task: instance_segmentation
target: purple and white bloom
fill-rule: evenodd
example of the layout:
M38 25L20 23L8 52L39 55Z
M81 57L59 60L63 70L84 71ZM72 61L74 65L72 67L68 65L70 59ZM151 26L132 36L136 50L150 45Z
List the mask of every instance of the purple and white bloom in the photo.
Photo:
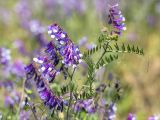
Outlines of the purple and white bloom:
M78 47L79 46L74 45L74 44L68 36L66 32L58 25L56 24L52 24L52 25L48 27L48 33L52 39L53 38L55 40L54 42L56 49L62 57L63 58L62 62L65 66L66 67L70 66L74 67L78 66L76 65L82 62L81 58L82 56Z
M36 68L33 64L28 65L25 69L27 74L27 78L28 80L33 78L38 92L39 94L40 99L42 100L44 104L52 110L56 109L62 111L63 109L63 100L60 98L54 95L54 94L50 89L47 83L44 78L40 75L38 75Z
M156 115L153 115L149 117L148 120L160 120L160 116Z
M95 113L96 111L96 107L94 103L94 100L92 99L89 99L85 100L78 100L75 105L74 108L75 113L76 112L81 112L79 111L84 110L88 113Z
M113 27L113 31L112 29L111 34L115 34L120 35L122 31L126 30L126 27L124 23L125 19L126 18L122 15L121 11L119 11L117 7L118 7L118 4L116 4L112 6L109 6L109 11L108 20L109 18L108 24L111 24Z
M115 120L116 116L117 107L116 107L115 103L111 103L109 106L108 111L107 110L108 115L107 120Z
M38 92L41 99L44 103L44 104L50 108L51 109L56 109L62 111L63 111L63 100L54 95L54 94L47 86L43 80L40 76L36 76L34 80L35 80Z
M63 109L63 100L60 98L54 95L54 94L50 89L48 83L53 82L56 76L57 75L61 72L63 72L65 79L67 74L66 73L65 68L66 70L68 66L71 66L75 68L79 62L80 63L82 61L81 59L82 55L80 52L78 47L74 45L74 44L70 39L65 31L56 24L54 24L50 26L49 25L48 32L52 39L53 37L55 40L56 41L52 41L47 44L45 49L38 57L34 57L32 63L25 67L26 75L26 79L29 80L34 80L35 84L36 84L37 90L41 99L44 103L47 106L51 109L56 109L62 111ZM85 109L89 112L93 111L93 109L89 107L88 107ZM84 101L83 105L85 106L89 106L87 101Z
M0 64L4 65L8 65L10 62L11 58L10 54L10 50L5 48L0 48Z
M56 75L58 75L62 70L63 72L63 67L62 63L60 68L57 68L57 64L58 65L61 58L58 54L53 43L51 41L47 46L45 50L45 54L38 56L40 57L35 57L33 58L33 62L36 64L37 72L39 72L41 75L42 76L50 82L53 82L54 78L55 80Z
M136 120L136 118L135 114L129 113L127 119L128 120Z

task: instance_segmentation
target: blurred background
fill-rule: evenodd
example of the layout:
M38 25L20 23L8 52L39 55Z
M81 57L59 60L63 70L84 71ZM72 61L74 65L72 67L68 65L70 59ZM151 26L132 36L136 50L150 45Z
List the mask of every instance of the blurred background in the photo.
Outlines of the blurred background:
M118 2L121 10L123 14L126 18L126 25L127 29L119 39L127 43L135 44L139 46L144 48L145 56L132 55L128 54L122 55L118 61L113 63L106 67L106 72L111 72L118 76L122 82L122 86L124 86L122 98L118 105L118 118L124 119L130 111L131 112L136 113L139 119L141 120L153 114L160 113L160 46L160 0L120 0L122 1L114 0L0 0L0 47L5 47L11 49L12 59L16 60L20 58L26 65L29 59L28 54L35 49L45 45L46 42L50 40L47 34L47 26L55 22L61 25L75 43L81 46L80 48L82 51L86 50L82 47L84 42L88 42L85 45L88 49L92 47L97 43L98 37L101 31L104 27L108 28L107 21L107 16L108 4L114 4ZM0 111L2 111L3 101L0 104ZM0 95L3 97L3 94Z

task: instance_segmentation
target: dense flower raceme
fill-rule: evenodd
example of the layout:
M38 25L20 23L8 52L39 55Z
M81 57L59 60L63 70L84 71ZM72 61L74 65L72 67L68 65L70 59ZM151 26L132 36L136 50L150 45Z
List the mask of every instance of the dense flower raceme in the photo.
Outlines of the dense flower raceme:
M61 110L62 112L63 108L63 100L54 95L54 94L50 89L48 85L47 81L45 81L45 79L40 75L39 74L33 64L28 65L26 68L25 68L27 76L27 80L29 80L33 78L35 82L37 89L38 92L41 99L47 107L48 106L51 110L58 109L56 110Z
M49 26L49 33L53 39L53 35L55 39L55 40L50 42L46 45L46 49L42 52L42 54L37 57L34 57L32 63L26 67L25 66L25 70L27 75L27 80L29 80L34 79L37 89L38 92L41 99L44 103L47 106L51 109L55 109L55 108L62 111L63 109L63 100L60 98L54 95L54 94L50 89L48 83L53 82L53 81L58 74L62 72L63 73L65 78L66 78L66 72L65 70L70 66L76 67L79 62L80 64L82 55L81 55L79 50L69 38L66 32L65 32L56 24L52 24L54 25Z
M108 24L112 24L114 29L111 31L111 34L115 34L120 35L123 30L126 30L125 23L124 25L125 17L124 18L121 12L122 11L119 11L117 7L118 7L118 4L115 5L111 6L108 7L110 7L109 10L108 20L109 18Z
M79 49L78 46L74 45L74 44L68 36L66 32L62 30L64 29L60 28L60 26L56 24L52 24L52 25L48 27L48 32L51 38L55 39L57 41L54 41L56 48L57 51L59 52L63 59L62 62L66 67L69 66L73 65L71 66L76 67L78 63L79 63L83 60L81 60L82 54L81 54Z

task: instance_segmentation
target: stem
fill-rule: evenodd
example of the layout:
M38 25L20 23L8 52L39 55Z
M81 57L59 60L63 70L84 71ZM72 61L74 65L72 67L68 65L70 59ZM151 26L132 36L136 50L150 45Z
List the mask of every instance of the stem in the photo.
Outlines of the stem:
M19 115L21 110L21 106L22 100L24 97L25 84L25 79L23 79L22 87L22 91L19 104L17 114L17 118Z
M70 98L68 107L67 112L67 120L69 120L69 113L72 99L72 95L73 89L71 86L70 94ZM71 75L69 74L70 79L70 83L69 83L70 85L73 79L73 76L75 71L75 67Z
M105 47L103 46L104 51L103 52L101 56L95 66L97 66L102 59L105 54L106 54L109 43L108 41Z
M38 119L34 111L32 106L30 106L30 108L34 116L35 120L39 120Z

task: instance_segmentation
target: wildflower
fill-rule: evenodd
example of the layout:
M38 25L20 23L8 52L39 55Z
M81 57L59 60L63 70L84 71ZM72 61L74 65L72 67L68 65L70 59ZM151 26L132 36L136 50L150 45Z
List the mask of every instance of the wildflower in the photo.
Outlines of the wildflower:
M56 108L58 110L62 111L63 109L63 101L59 98L53 94L53 93L45 83L42 78L42 77L36 75L34 79L36 83L37 89L37 90L39 93L39 95L41 99L44 103L44 104L50 108L50 109L54 109Z
M127 120L136 120L136 116L133 114L129 113L129 116L128 114Z
M109 10L108 20L109 18L108 24L112 24L114 29L112 30L111 34L115 34L120 35L123 30L126 30L125 24L123 22L125 21L125 17L122 15L121 11L117 10L118 4L112 6L108 6L110 7Z
M73 65L71 66L76 67L78 63L81 63L82 59L81 61L82 54L80 52L79 48L76 46L74 44L68 36L66 32L62 30L64 29L60 28L60 26L56 24L52 24L52 25L48 27L48 34L49 34L51 38L55 39L57 41L54 41L54 43L56 47L56 49L62 57L63 58L62 62L65 66L66 67Z
M46 45L46 41L43 34L44 30L44 26L43 28L38 20L31 20L29 23L29 30L33 35L37 41L40 45L41 46L45 46Z
M24 77L25 76L24 65L21 61L16 61L12 64L11 68L12 66L11 72L15 75L20 77Z
M8 107L13 108L15 103L14 99L9 96L6 96L5 99L5 105Z
M6 80L2 82L2 86L8 91L12 91L14 86L13 82L10 80Z
M20 110L19 120L29 120L31 114L30 111L28 111L22 110L21 112Z
M115 113L117 111L117 107L116 107L115 103L111 103L109 106L107 113L108 113L108 117L107 120L114 120L116 116Z
M10 54L10 50L5 48L0 48L0 64L4 65L8 65L10 62L11 58Z
M54 95L54 93L50 90L48 85L46 83L44 78L37 73L36 69L33 64L28 65L25 69L27 74L27 78L30 79L32 79L33 78L35 82L37 90L39 94L40 99L42 100L44 104L50 108L52 110L56 109L62 111L63 109L63 100Z
M34 57L32 63L25 67L26 75L27 80L34 80L38 92L41 99L44 103L47 106L52 110L56 109L61 111L63 110L63 106L64 104L62 99L54 95L54 94L50 89L48 83L53 82L57 74L58 75L61 71L64 75L65 80L67 76L67 75L66 71L67 67L73 65L71 66L76 67L79 62L80 64L82 55L80 52L77 46L76 47L72 41L71 41L66 32L65 32L56 24L54 24L50 26L49 25L48 32L50 34L51 38L53 38L57 41L52 41L47 44L45 49L43 53L37 57ZM90 111L89 108L86 110Z
M54 78L55 80L56 75L58 75L62 70L64 74L65 74L62 63L61 62L61 66L60 64L58 68L57 65L58 65L61 58L57 52L53 43L51 41L47 46L45 50L45 56L44 54L38 57L33 58L33 61L36 66L37 71L46 79L50 82L53 82Z
M25 67L26 77L27 80L31 80L35 74L35 69L32 63L30 64L29 65Z
M81 100L77 101L74 107L74 111L76 112L80 112L78 111L84 110L88 113L95 113L96 111L96 107L94 103L94 100L92 99L89 99L85 100Z

